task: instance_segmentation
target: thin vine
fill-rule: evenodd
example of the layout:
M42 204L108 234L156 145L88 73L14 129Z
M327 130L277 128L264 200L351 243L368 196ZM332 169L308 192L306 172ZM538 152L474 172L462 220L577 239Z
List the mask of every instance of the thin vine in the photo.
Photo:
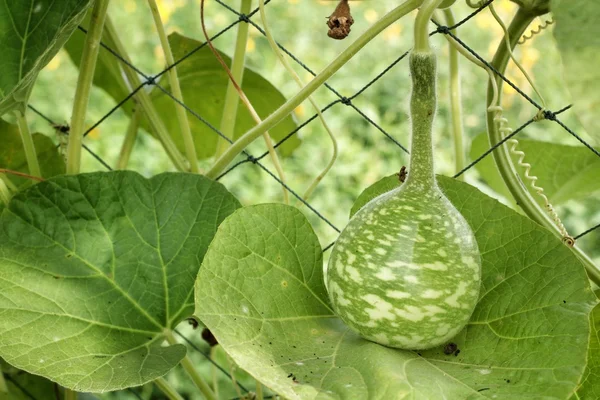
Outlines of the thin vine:
M207 43L214 55L227 73L237 92L242 102L246 107L255 121L259 125L263 122L262 120L241 88L234 78L228 66L213 45L205 25L204 14L204 0L201 0L201 26ZM281 181L283 183L282 187L284 203L289 205L289 195L287 190L284 185L286 181L284 172L270 135L267 129L262 134L270 156Z
M318 115L318 116L332 143L332 155L329 162L317 177L313 181L305 192L302 197L306 202L318 185L333 166L338 156L338 146L337 141L333 133L329 127L322 113L320 108L310 95L308 99ZM305 84L283 56L279 48L270 31L266 13L264 0L259 0L259 7L261 19L267 39L273 52L274 52L281 63L288 72L294 79L301 89ZM297 205L301 204L298 200Z

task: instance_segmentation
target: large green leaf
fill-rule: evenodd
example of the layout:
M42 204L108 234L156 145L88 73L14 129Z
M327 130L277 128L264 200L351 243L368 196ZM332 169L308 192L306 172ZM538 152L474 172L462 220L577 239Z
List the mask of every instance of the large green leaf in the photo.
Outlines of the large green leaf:
M600 190L600 158L584 146L571 146L525 139L520 141L517 149L525 153L524 162L531 164L530 175L538 177L537 185L543 188L551 203L557 205L573 199L583 199ZM495 165L492 155L490 155L475 165L478 171L493 190L509 199L512 199ZM478 135L473 141L470 153L471 158L475 159L490 148L486 134ZM512 158L522 179L534 197L543 205L543 200L532 190L524 175L525 169L518 165L518 156L512 154Z
M223 68L207 46L206 46L179 64L177 69L185 103L214 126L219 127L221 121L225 95L229 79ZM276 87L252 69L245 68L242 84L242 88L260 117L265 118L287 101ZM182 152L185 148L176 116L175 107L181 107L161 90L153 90L152 95L155 104L169 131L174 133L174 140ZM198 158L210 157L214 154L219 136L198 118L188 113L188 117L194 138ZM174 57L177 61L199 46L201 42L174 33L168 36ZM256 125L247 109L240 103L237 117L234 138L237 138ZM279 141L297 127L292 116L288 116L269 131L275 141ZM295 135L278 148L283 156L288 155L301 143L299 137ZM227 64L231 66L231 60L227 55L220 53ZM162 79L161 84L170 91L167 79Z
M14 109L24 110L33 86L39 72L54 56L67 40L84 16L92 0L21 0L17 1L0 1L0 70L0 116Z
M461 353L446 355L443 347L421 352L396 350L362 340L332 314L324 284L321 249L316 236L303 215L292 207L280 205L260 205L239 209L221 225L206 255L196 283L196 314L211 330L224 348L239 365L272 389L289 399L466 399L487 398L510 399L567 399L573 392L585 368L589 329L588 314L595 301L583 267L576 257L549 232L466 184L446 178L439 178L444 191L473 227L482 256L483 280L479 303L468 326L453 339Z
M240 205L238 201L220 184L198 175L166 173L147 179L133 172L122 171L56 177L34 186L15 196L0 217L0 356L13 365L28 372L41 375L78 391L102 392L143 384L168 372L186 353L183 345L163 347L164 332L192 313L193 305L193 283L205 252L220 222Z
M587 0L551 0L552 13L556 21L554 33L561 55L564 68L564 78L573 98L575 111L588 133L600 143L600 119L596 116L600 105L600 44L600 2Z
M18 126L0 120L0 148L0 168L3 168L25 173L29 173L29 171ZM65 173L65 165L64 160L53 141L48 137L40 133L34 133L32 137L39 161L42 177L48 178ZM7 175L8 179L19 188L23 188L32 184L35 181L13 175Z
M600 399L600 305L597 305L594 309L590 316L591 331L590 334L590 342L588 354L588 363L581 383L577 390L576 394L573 396L573 400L578 399Z

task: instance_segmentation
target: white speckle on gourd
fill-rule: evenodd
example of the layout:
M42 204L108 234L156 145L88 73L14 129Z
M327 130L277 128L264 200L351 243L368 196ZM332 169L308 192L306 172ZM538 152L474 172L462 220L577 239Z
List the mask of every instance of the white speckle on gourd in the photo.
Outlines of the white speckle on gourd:
M431 289L427 289L422 293L421 292L420 297L427 299L436 299L440 297L444 294L444 291Z
M421 220L428 220L432 219L432 215L430 214L421 214L417 217Z
M383 281L392 281L396 279L396 276L390 268L382 267L375 275L377 278ZM377 269L377 268L374 264L372 268L373 269Z
M358 270L355 268L348 265L347 267L346 265L346 271L351 279L358 283L362 283L364 281L363 280Z
M373 294L363 295L362 297L366 302L373 306L372 308L365 308L365 312L369 315L370 319L373 320L387 319L392 320L396 319L396 315L391 312L394 308L392 304L386 301L380 297Z
M457 290L450 296L445 299L446 303L453 307L462 307L461 303L457 302L459 298L467 293L467 288L468 286L466 282L459 282L459 285Z
M374 250L377 254L381 255L385 255L387 252L385 248L377 247L379 248L375 248Z
M404 278L405 281L410 283L414 283L415 284L419 282L418 278L416 276L412 275L406 275Z
M388 290L387 292L386 290L386 295L391 298L398 299L404 299L412 297L413 296L409 293L397 290Z

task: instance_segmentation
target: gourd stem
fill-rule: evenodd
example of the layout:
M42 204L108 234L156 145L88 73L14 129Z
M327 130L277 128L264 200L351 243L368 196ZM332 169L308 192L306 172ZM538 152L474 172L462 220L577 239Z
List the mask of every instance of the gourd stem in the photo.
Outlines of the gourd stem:
M106 17L109 0L97 0L94 5L91 16L89 30L85 42L79 69L79 74L73 106L67 150L66 174L76 174L80 172L81 157L81 153L85 124L85 119L90 97L91 90L103 31Z
M464 135L462 119L463 114L462 110L461 87L459 63L459 54L457 48L449 41L450 96L450 100L452 120L455 158L455 168L456 172L462 171L465 166L465 152L463 139ZM451 9L445 9L443 12L445 16L447 26L455 26L455 19ZM462 174L458 179L464 179ZM456 29L453 33L457 34Z
M562 239L562 235L551 218L533 197L520 179L510 155L508 146L504 144L494 151L493 155L499 172L516 202L531 219L543 226ZM520 7L508 28L511 47L515 47L519 39L537 15ZM600 269L579 247L575 246L571 249L584 265L590 279L600 286ZM510 53L505 40L501 40L491 65L501 74L505 73L510 57ZM494 120L494 112L487 112L487 127L490 144L495 144L502 140L502 134L499 130ZM487 104L490 105L494 98L495 86L501 87L502 78L498 75L495 82L490 81L488 85ZM498 90L498 96L501 96L502 91Z
M171 90L175 99L181 102L184 101L178 76L177 69L168 39L156 1L157 0L148 0L148 1L159 37L167 65L170 68L167 73ZM188 162L192 173L200 173L195 145L187 115L187 111L184 107L176 106L176 113L179 124Z
M413 50L415 52L429 52L431 51L428 28L430 20L438 6L442 3L443 0L425 0L420 8L420 9L415 20L414 29L414 40L415 44Z
M234 132L240 100L239 95L231 79L228 83L220 126L221 133L225 136L233 140L234 136ZM239 22L234 53L231 63L231 74L241 88L243 81L246 51L249 33L249 23L245 22ZM229 142L219 136L216 149L216 157L221 156L229 146ZM240 13L246 15L251 11L252 0L241 0Z
M361 49L375 37L386 28L399 19L415 9L421 4L421 0L408 0L391 11L381 19L366 30L356 41L351 44L332 62L300 91L266 118L260 123L248 131L231 145L227 150L206 173L207 177L214 179L230 164L232 160L246 148L251 143L269 129L273 127L288 115L300 104L306 99L354 56Z
M154 383L163 393L169 400L183 400L183 398L165 379L161 377L153 381Z
M28 170L29 174L37 177L41 177L41 172L33 139L29 129L27 120L26 115L24 111L16 111L16 117L20 135L21 137L29 171Z
M410 56L410 70L413 83L410 106L410 112L412 127L412 135L409 173L405 185L418 185L425 189L435 185L432 142L432 127L436 109L436 57L434 53L414 52Z

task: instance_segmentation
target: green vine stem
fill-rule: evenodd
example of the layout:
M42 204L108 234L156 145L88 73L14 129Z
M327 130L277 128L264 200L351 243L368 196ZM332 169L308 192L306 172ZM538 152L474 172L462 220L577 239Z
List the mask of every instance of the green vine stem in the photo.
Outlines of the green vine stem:
M29 170L29 174L34 176L41 177L41 172L34 144L33 139L29 130L28 124L25 112L17 111L16 116L18 126Z
M256 400L262 400L264 399L263 390L262 384L257 380L256 381L256 386L255 390Z
M329 171L333 167L338 155L338 145L334 135L321 112L320 108L310 95L308 99L315 110L324 128L331 139L333 150L331 158L329 162L321 172L313 181L302 197L306 202L315 189ZM261 20L269 43L272 50L277 56L280 62L296 82L301 89L304 85L301 79L296 72L295 72L281 52L270 31L267 19L264 0L259 0L259 5Z
M137 91L135 97L137 101L148 121L151 128L164 148L167 154L177 169L181 171L188 171L188 166L186 161L177 148L152 102L148 93L143 88ZM126 61L130 63L130 59L119 37L118 32L111 20L108 16L105 22L105 32L109 40L114 44L116 52ZM130 87L138 87L141 83L140 79L136 71L124 65L122 69L129 83Z
M183 97L177 72L174 59L162 20L155 0L148 0L148 1L159 37L168 68L172 66L167 73L169 80L171 90L174 97L183 103ZM180 106L176 106L176 111L186 152L187 157L190 167L191 172L196 173L200 173L194 140L191 131L187 114L187 110Z
M184 400L182 396L163 378L162 377L153 381L154 383L163 393L170 400Z
M219 394L218 375L217 377L218 371L215 364L216 363L211 363L212 381L212 386L214 394L217 399L219 398ZM216 354L217 346L211 346L209 356L212 361L216 361Z
M1 175L0 176L0 201L7 205L9 204L11 197L12 199L12 194L5 182L5 176Z
M464 146L464 132L462 119L463 115L461 93L461 86L459 60L459 53L456 47L450 41L449 54L450 86L450 102L452 119L455 159L455 168L456 172L462 171L466 164L466 158ZM446 26L454 26L456 22L452 10L449 8L443 11L446 21ZM464 179L462 174L459 179ZM458 34L455 29L454 34Z
M492 153L499 172L515 200L529 217L552 232L558 237L562 239L561 234L551 218L532 196L520 179L509 152L508 145L502 145ZM510 45L513 49L520 38L537 15L520 7L507 30L510 40ZM510 57L510 52L505 40L501 40L491 65L501 74L505 73ZM579 247L575 246L571 248L583 263L590 279L600 286L600 269ZM494 144L503 140L502 135L495 123L493 112L487 112L487 119L488 134L490 143ZM494 81L490 81L488 87L487 104L493 104L494 96L501 96L502 91L495 88L501 88L502 80L500 76L496 76Z
M182 359L181 364L184 369L197 387L205 397L208 400L217 400L217 398L206 381L202 377L195 368L193 364L187 355ZM178 343L172 332L166 329L165 334L166 339L169 344L173 345Z
M64 400L77 400L78 396L77 392L71 390L66 388L64 388Z
M222 134L229 138L234 138L234 132L238 109L240 99L233 81L229 79L225 99L220 127ZM241 86L243 79L247 44L249 33L249 24L246 22L240 22L238 26L235 48L231 66L231 73L235 81ZM219 135L215 157L220 157L225 151L230 143ZM252 4L252 0L241 0L240 13L246 15L250 13Z
M299 92L260 123L248 131L231 145L223 155L217 159L211 168L207 171L206 176L213 179L217 177L231 162L240 153L251 143L266 131L274 126L287 116L355 55L368 43L382 31L396 21L415 9L421 4L421 0L407 0L402 4L395 8L370 27L359 37L351 44L332 62L321 72L306 85Z
M82 143L85 126L85 119L97 61L109 0L97 0L94 4L91 16L89 30L87 34L82 54L71 120L67 150L66 174L76 174L80 171Z
M3 375L2 371L0 371L0 399L4 399L2 398L8 399L8 394L9 394L7 385ZM1 186L1 182L0 184Z
M136 107L130 119L129 123L116 165L116 169L121 170L127 169L131 154L137 138L141 116L141 112L139 107Z

